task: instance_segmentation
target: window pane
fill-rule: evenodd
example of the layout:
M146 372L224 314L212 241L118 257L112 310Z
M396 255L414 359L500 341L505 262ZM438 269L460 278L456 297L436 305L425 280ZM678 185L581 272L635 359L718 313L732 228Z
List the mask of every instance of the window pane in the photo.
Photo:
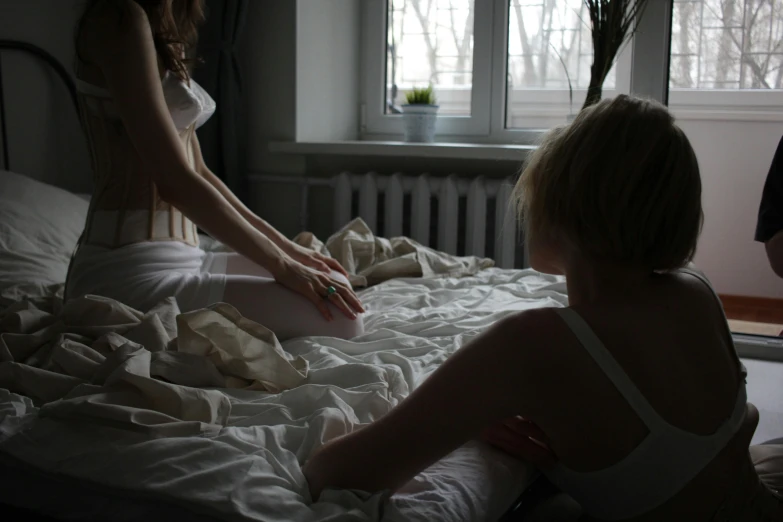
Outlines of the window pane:
M388 15L385 113L399 113L399 106L405 103L405 93L414 87L425 87L431 84L434 88L440 115L469 116L471 111L472 77L473 64L474 0L388 0Z
M783 0L674 0L670 73L670 89L736 90L741 89L783 89Z
M562 122L569 111L569 80L574 91L587 89L590 79L590 70L593 55L588 15L582 0L510 0L509 7L507 127L531 127L531 108L540 107L542 103L549 104ZM615 89L616 75L614 67L605 80L604 89ZM574 92L573 110L577 111L586 94Z

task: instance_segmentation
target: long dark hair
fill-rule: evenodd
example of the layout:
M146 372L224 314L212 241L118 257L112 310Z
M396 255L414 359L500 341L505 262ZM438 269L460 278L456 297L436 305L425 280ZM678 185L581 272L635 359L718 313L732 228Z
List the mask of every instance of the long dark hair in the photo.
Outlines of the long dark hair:
M189 81L191 68L196 61L193 57L198 38L198 29L204 18L203 0L132 0L144 10L149 20L156 50L163 67L185 82ZM121 3L114 0L91 0L86 7L77 31L77 39L83 21L94 6L102 1L116 4L122 17Z

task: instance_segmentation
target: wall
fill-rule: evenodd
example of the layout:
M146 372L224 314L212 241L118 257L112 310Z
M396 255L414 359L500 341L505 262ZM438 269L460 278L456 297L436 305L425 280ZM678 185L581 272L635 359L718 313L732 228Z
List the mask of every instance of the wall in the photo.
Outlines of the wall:
M250 172L265 174L301 175L304 168L304 159L270 154L267 147L270 141L294 141L296 136L296 3L288 1L250 1L248 7L247 18L240 44L239 59L242 70L244 99L243 103L247 113L248 151L247 165ZM267 187L251 184L248 200L256 211L286 233L292 233L297 227L298 197L294 187L276 187L272 190Z
M296 49L297 81L296 136L299 141L357 140L359 123L360 24L360 5L358 0L298 0L297 5L297 45Z
M783 135L783 121L702 121L687 119L679 122L688 136L698 156L702 175L705 222L695 262L708 276L720 294L783 298L783 281L773 273L766 258L763 244L753 241L762 188L778 143Z
M75 191L89 191L90 181L89 157L73 105L59 79L48 68L27 55L7 51L2 53L3 83L11 164L11 170L55 183ZM24 41L38 46L49 52L69 69L73 63L73 42L74 28L84 0L3 0L0 4L0 38Z
M270 141L317 140L337 140L356 139L358 132L360 5L358 0L297 0L299 1L251 2L241 44L240 62L243 69L245 104L247 109L249 148L248 167L251 174L262 175L267 174L299 177L308 171L306 158L284 154L271 154L268 150ZM299 231L300 200L297 187L276 184L252 183L250 199L257 211L287 235L292 236Z

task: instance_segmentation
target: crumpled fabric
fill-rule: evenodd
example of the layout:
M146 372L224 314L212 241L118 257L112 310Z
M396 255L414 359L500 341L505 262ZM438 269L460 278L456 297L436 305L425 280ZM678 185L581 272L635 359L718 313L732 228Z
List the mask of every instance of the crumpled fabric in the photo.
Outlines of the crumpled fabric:
M389 239L375 236L366 223L360 218L356 218L330 237L325 244L309 232L301 232L293 241L298 244L337 259L349 274L349 279L353 287L369 287L393 278L416 277L459 277L473 275L484 269L494 266L494 260L472 256L455 256L426 247L407 237L397 237Z
M220 373L226 376L226 386L234 388L238 387L265 390L275 393L298 386L307 377L308 363L301 357L289 359L272 331L261 325L241 316L236 309L225 303L219 303L207 308L180 315L177 319L180 334L178 340L178 352L203 356L213 363Z
M422 278L390 281L359 294L365 307L366 332L358 338L302 337L281 343L294 368L299 356L309 362L306 381L279 393L222 386L230 377L246 387L256 387L268 377L248 375L229 358L212 350L234 351L215 338L224 325L244 330L260 343L263 339L252 325L232 321L231 309L199 313L200 317L182 316L171 301L143 313L101 299L65 305L70 318L74 311L95 308L104 319L91 331L92 316L72 318L79 330L65 323L29 351L28 359L3 363L2 372L27 372L13 382L0 385L0 463L7 455L42 478L54 478L72 487L57 491L56 499L93 500L79 491L113 492L116 499L155 499L228 521L301 522L475 522L498 520L536 474L533 467L477 441L468 442L416 476L387 501L382 494L368 496L347 490L328 490L313 504L301 467L316 450L331 440L366 426L391 411L455 352L505 316L531 308L568 305L563 278L522 271L486 270L468 278ZM57 324L67 314L47 312L59 303L50 296L48 302L13 304L15 312L0 313L4 334L26 335ZM0 488L0 501L35 510L40 506L40 491ZM124 518L114 502L97 503L90 515L98 519ZM191 342L177 317L196 333L213 341ZM26 384L34 398L2 387ZM151 350L148 338L158 331L160 350ZM227 422L223 396L228 397L231 409ZM79 516L67 507L57 513ZM250 361L263 357L252 350Z
M229 399L220 391L208 388L230 388L261 390L275 393L298 386L308 377L307 360L286 354L271 331L243 317L230 305L223 303L182 315L174 298L169 298L143 313L112 299L90 295L63 303L61 288L51 288L30 297L13 301L18 291L12 289L0 296L12 304L0 312L0 387L31 398L40 409L40 416L62 419L77 419L143 433L155 437L186 436L216 432L227 423L231 410Z

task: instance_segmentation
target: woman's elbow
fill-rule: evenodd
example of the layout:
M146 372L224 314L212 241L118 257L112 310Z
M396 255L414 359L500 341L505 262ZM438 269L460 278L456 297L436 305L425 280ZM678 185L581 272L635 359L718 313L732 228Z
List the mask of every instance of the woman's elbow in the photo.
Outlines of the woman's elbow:
M774 258L768 255L769 262L771 267L773 271L778 277L783 278L783 258L780 257Z
M768 260L772 269L777 276L783 278L783 231L779 232L765 243L765 248Z

